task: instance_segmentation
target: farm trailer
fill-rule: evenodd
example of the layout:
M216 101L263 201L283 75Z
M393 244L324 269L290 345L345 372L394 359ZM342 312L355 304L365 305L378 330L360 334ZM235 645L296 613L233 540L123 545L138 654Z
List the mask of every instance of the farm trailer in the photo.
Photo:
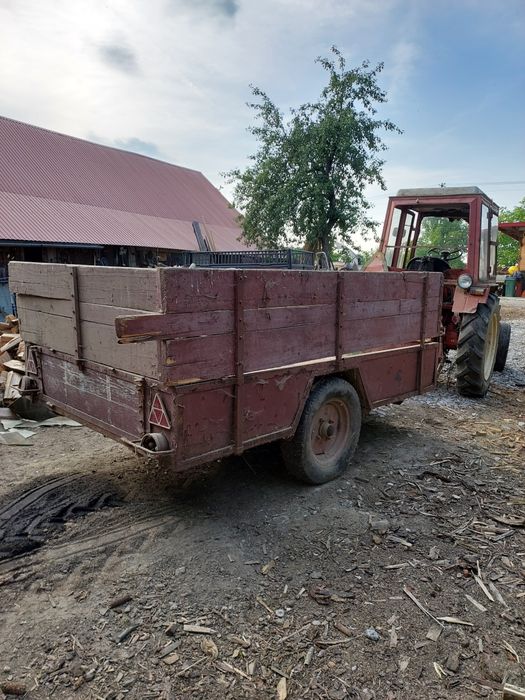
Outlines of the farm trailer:
M441 356L442 274L425 272L360 272L158 268L134 269L14 262L10 264L10 285L16 295L22 335L28 347L23 392L44 399L53 409L122 442L144 456L169 460L175 469L184 470L279 439L288 471L308 483L322 483L343 473L356 448L363 414L375 407L425 392L435 387Z

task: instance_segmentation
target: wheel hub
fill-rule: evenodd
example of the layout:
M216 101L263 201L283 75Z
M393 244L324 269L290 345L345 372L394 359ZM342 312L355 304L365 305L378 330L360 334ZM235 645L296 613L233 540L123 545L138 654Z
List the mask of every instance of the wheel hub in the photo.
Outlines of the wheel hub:
M335 434L336 429L333 423L329 421L329 422L321 420L319 428L319 436L324 439L332 439Z
M349 437L351 420L349 410L345 402L338 398L334 397L323 404L317 412L312 423L311 438L311 449L319 463L328 466L337 461L346 448Z

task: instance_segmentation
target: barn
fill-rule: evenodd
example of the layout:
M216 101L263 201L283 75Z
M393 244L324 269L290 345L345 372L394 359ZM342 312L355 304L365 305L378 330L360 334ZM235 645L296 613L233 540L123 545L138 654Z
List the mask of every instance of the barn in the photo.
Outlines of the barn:
M0 314L12 312L8 287L8 261L13 260L144 267L175 264L180 251L241 250L247 247L240 239L241 231L238 222L238 213L201 172L123 150L98 144L0 116Z

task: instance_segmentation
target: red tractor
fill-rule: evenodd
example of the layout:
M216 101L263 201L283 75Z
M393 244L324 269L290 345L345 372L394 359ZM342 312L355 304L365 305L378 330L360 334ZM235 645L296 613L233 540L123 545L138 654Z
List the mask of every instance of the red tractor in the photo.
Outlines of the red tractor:
M402 270L442 272L444 277L443 306L444 350L457 350L456 359L458 392L465 396L482 397L487 393L494 368L500 372L504 369L510 338L510 325L500 323L500 309L496 279L498 227L498 206L477 187L402 189L394 197L390 197L379 251L368 266L367 270Z

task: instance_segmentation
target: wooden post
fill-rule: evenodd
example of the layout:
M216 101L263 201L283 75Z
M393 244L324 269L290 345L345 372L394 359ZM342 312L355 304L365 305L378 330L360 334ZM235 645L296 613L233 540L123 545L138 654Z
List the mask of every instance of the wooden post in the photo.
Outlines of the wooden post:
M71 280L72 317L73 323L73 327L75 335L76 362L79 368L83 370L83 358L82 330L78 291L78 269L75 265L70 268Z
M243 289L244 273L240 270L235 270L234 275L234 349L235 374L234 411L233 410L234 425L233 436L235 453L240 454L243 449L243 397L244 393L243 389L244 385L244 336L245 332L244 323L244 300Z

